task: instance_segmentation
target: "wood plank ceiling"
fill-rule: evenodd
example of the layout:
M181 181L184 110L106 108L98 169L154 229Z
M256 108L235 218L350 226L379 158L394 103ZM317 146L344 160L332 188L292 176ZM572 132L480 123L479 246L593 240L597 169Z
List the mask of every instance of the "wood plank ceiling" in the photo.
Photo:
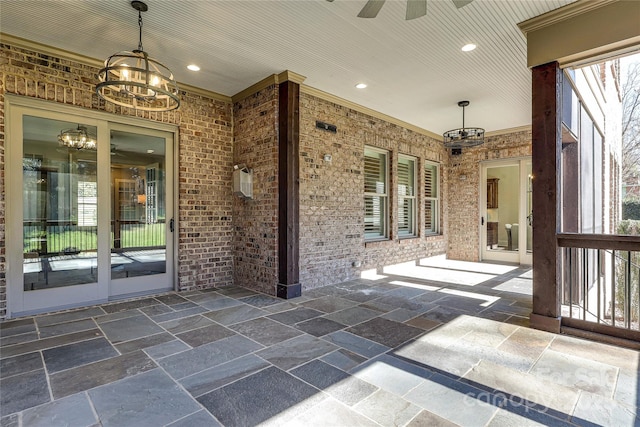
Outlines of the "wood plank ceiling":
M287 70L306 76L305 84L439 134L461 125L462 116L457 101L465 99L472 101L466 112L466 124L494 131L527 125L531 122L531 73L526 64L526 41L517 23L570 3L575 0L477 0L458 10L451 0L428 0L426 16L408 21L404 20L406 3L399 0L387 0L376 19L357 18L366 0L189 0L185 1L147 0L149 11L143 14L143 44L146 51L172 69L178 81L226 95L231 96L269 75ZM128 0L2 0L0 8L0 30L5 33L102 60L116 51L136 49L138 41L137 12L130 7ZM461 52L461 46L473 42L479 47L471 52ZM192 62L202 67L200 72L187 71L186 66ZM355 83L367 83L367 89L355 89Z

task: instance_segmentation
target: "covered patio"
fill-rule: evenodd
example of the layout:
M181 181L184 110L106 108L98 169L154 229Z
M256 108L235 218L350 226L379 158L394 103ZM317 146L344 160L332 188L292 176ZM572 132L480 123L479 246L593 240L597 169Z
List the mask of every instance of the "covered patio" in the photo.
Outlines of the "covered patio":
M286 301L237 286L166 294L3 322L0 326L1 426L144 426L239 426L262 425L320 426L529 425L638 425L638 352L528 328L532 282L530 268L503 264L453 261L438 256L366 271L359 279L307 291L302 297Z

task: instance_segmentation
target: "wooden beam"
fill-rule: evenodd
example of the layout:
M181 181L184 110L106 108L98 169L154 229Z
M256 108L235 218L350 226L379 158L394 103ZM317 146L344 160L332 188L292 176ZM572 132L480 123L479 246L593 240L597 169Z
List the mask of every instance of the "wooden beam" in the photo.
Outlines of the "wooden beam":
M299 83L288 80L279 83L279 91L278 124L279 128L278 139L278 190L279 194L278 205L278 277L277 296L286 299L293 298L301 295L301 286L299 282L299 142L299 101L300 87Z
M591 234L565 233L561 233L557 235L558 246L563 247L578 248L605 249L624 251L640 251L640 236L632 235Z
M559 251L556 238L556 234L560 226L560 212L558 205L560 190L560 180L558 174L561 169L561 110L562 72L557 62L552 62L532 68L532 157L533 181L533 300L532 315L530 319L531 326L547 330L559 331L560 321L559 288L560 284Z

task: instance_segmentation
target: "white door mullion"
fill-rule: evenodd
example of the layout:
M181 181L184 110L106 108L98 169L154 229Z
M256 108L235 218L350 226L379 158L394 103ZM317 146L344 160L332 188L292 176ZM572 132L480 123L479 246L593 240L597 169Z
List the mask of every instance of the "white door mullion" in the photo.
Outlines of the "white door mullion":
M110 130L107 121L101 121L98 125L97 163L98 197L98 252L97 256L98 264L98 281L101 285L99 288L99 298L104 300L108 299L110 292L110 265L111 225L111 213L110 156Z

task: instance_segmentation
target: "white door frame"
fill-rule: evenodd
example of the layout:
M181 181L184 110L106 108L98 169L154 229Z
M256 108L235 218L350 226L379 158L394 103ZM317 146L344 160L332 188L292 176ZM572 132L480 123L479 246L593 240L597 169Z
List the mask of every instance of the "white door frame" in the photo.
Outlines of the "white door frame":
M140 276L133 278L110 279L109 294L109 298L116 299L136 295L142 295L163 290L158 288L158 282L163 274ZM164 274L170 277L174 277L175 265L173 260L177 258L173 255L176 253L172 240L177 241L175 237L171 240L170 236L174 235L170 229L170 221L174 216L174 207L172 203L174 196L173 185L168 185L174 182L173 169L166 167L166 181L165 198L167 218L165 224L165 235L167 236L166 247L166 266L167 270ZM165 161L167 165L173 164L173 152L170 148L172 144L171 137L166 131L161 131L148 129L115 123L109 123L109 130L114 130L142 134L146 136L152 136L166 139L166 145ZM164 290L169 290L175 287L176 280L170 280L171 286L166 287ZM136 291L132 292L128 289L133 286Z
M173 189L177 186L176 177L177 166L176 161L178 134L176 125L152 122L133 117L121 116L27 97L5 94L5 176L6 272L7 318L106 302L112 298L110 269L110 238L110 209L98 209L97 215L98 231L98 267L97 281L92 283L24 292L22 233L23 209L22 199L23 179L22 163L23 153L23 132L22 117L26 115L61 121L71 121L97 127L98 141L110 141L110 127L126 126L144 130L149 133L168 132L174 136L167 149L167 161L171 168L167 170L167 212L177 212L178 203ZM98 194L110 194L110 180L103 177L110 177L110 144L99 144L97 150L98 178ZM178 240L176 234L167 231L167 255L172 254L172 258L167 258L169 288L175 289L177 282L177 250ZM177 214L174 219L174 229L178 229Z
M481 162L479 197L480 208L479 211L480 216L479 221L480 245L479 249L480 259L515 263L527 265L532 265L532 253L528 251L526 246L528 224L527 199L528 175L527 164L531 164L531 157L518 157L506 159L485 161ZM494 167L504 167L507 166L517 166L519 171L519 202L518 224L523 225L518 227L518 241L519 243L517 251L493 251L487 249L487 169Z

